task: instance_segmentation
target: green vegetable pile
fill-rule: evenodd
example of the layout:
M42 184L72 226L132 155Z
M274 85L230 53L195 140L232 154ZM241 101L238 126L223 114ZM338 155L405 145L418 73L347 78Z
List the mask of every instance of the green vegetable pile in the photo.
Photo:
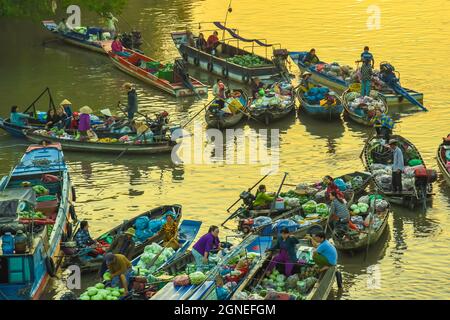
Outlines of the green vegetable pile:
M33 186L32 188L35 192L37 195L48 194L49 192L49 190L43 186L41 185L35 185L37 186Z
M353 214L357 215L361 213L367 213L369 208L369 205L365 203L360 203L356 204L352 204L350 208Z
M152 274L168 260L176 253L172 248L164 248L156 243L152 243L152 244L145 247L144 252L141 257L137 265L133 267L133 270L136 275L145 276ZM152 263L156 256L158 256L153 264ZM161 250L163 252L160 254Z
M124 291L124 289L120 289L117 287L109 287L105 288L105 285L102 283L97 283L95 286L87 288L85 292L81 294L80 299L81 300L117 300L123 295Z
M39 212L28 211L24 211L19 213L19 218L26 219L45 219L47 218L43 213L38 211Z
M264 60L257 56L252 54L247 54L249 55L236 55L232 57L226 59L227 62L233 63L242 66L251 68L252 67L259 67L265 65L266 63Z
M190 274L189 275L190 283L194 285L198 285L203 283L206 279L206 275L203 272L197 271Z
M302 205L303 211L304 209L305 214L311 214L316 212L317 203L313 200L311 200Z
M300 203L300 204L304 204L310 200L310 197L307 195L300 195L294 191L292 190L289 191L285 193L280 193L280 197L285 198L295 198L299 199Z
M322 216L327 216L329 214L329 210L328 205L324 203L319 203L321 204L317 204L316 209L316 213Z
M64 129L59 129L56 127L54 127L49 130L53 132L58 136L60 136L65 134L65 133Z

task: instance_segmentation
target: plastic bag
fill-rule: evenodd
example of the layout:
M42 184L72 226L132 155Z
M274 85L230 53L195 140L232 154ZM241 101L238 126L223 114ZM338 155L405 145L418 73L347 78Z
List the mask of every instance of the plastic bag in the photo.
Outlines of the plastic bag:
M148 228L148 224L150 220L147 216L145 216L137 218L135 224L136 230L143 230Z

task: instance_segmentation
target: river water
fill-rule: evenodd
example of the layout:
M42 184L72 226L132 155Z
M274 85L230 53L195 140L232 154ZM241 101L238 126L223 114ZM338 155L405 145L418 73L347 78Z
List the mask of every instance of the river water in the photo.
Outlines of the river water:
M450 110L447 103L450 99L449 84L445 77L449 73L450 21L440 12L449 12L449 1L390 0L368 1L295 1L291 0L263 1L240 0L233 3L233 11L228 17L228 25L238 28L244 37L267 39L267 43L280 43L289 50L308 50L314 46L320 59L353 65L365 45L369 45L377 63L388 59L401 72L402 85L425 93L425 104L431 111L413 113L394 110L397 119L396 132L408 138L418 147L428 166L437 169L435 154L442 137L449 132ZM257 181L265 164L228 164L218 161L207 164L174 164L169 156L135 157L126 155L115 161L115 155L80 154L67 152L66 156L78 194L76 207L79 217L90 221L91 233L96 236L134 215L161 204L182 203L184 218L203 220L202 233L212 224L219 224L228 216L225 210L243 190ZM108 107L114 110L118 100L126 101L119 87L126 81L136 82L141 112L152 113L167 109L173 122L183 122L200 110L207 101L193 98L176 99L131 78L116 69L106 57L54 42L41 46L42 41L50 39L38 22L27 22L4 19L0 21L0 42L3 46L0 55L0 113L5 117L14 103L25 109L46 86L50 87L57 103L65 98L71 100L76 108L87 104L95 110ZM371 249L367 258L362 254L351 256L341 254L338 261L344 278L344 289L340 293L334 287L330 299L449 299L450 223L448 214L450 207L450 189L441 178L436 184L432 208L425 214L395 207L385 236ZM284 172L289 172L287 183L319 180L325 173L335 176L364 168L358 157L369 131L345 121L323 123L301 116L274 123L271 128L280 128L279 173L264 180L269 190L276 190ZM119 26L127 30L131 24L141 30L146 41L143 48L149 55L163 62L179 56L170 38L170 31L183 28L190 23L223 21L228 1L220 0L187 1L131 0L120 19ZM26 148L26 141L12 139L1 131L0 136L0 174L7 174ZM211 84L215 78L194 71L196 77ZM99 22L87 14L81 22L93 25ZM56 280L50 286L50 296L61 287ZM379 26L371 17L378 9L380 14ZM256 123L241 125L246 130L259 128ZM233 233L222 228L222 238ZM292 73L299 74L293 64ZM202 115L197 118L204 125Z

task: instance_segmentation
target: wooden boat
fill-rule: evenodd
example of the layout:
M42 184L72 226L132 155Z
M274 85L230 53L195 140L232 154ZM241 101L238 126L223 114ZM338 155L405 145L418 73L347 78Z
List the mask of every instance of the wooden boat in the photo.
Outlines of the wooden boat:
M257 253L259 256L249 268L249 274L252 269L265 254L266 249L270 248L272 241L272 237L268 236L263 236L249 235L239 244L232 248L230 252L226 255L219 264L206 273L206 279L202 284L185 286L175 286L171 281L166 285L151 298L153 300L217 300L216 290L216 278L229 263L229 260L237 256L242 252L249 253ZM192 262L193 258L191 252L165 266L163 269L171 274L175 274L185 270L187 264ZM229 299L234 292L231 292L227 299ZM243 277L240 281L245 281Z
M258 77L262 80L271 80L280 76L280 69L272 60L268 58L267 48L271 46L256 39L250 41L245 39L246 42L252 42L251 51L247 51L245 46L240 48L239 44L239 40L244 39L237 34L237 30L224 27L219 21L213 24L220 29L219 33L223 30L229 32L231 36L237 39L230 39L226 41L220 41L215 55L184 43L183 40L186 36L186 31L176 32L171 33L172 38L181 56L186 63L223 78L246 84L248 84L253 77ZM255 55L254 50L256 42L258 48L265 48L266 56L256 55L264 63L254 67L248 67L236 64L227 59L239 55ZM284 61L287 59L287 54L278 55L282 50L274 50L274 55ZM193 38L194 44L198 37L195 35ZM233 45L237 40L237 46Z
M248 111L251 117L252 118L264 123L266 125L288 116L290 114L295 110L295 93L294 88L290 87L288 96L291 98L287 98L288 104L284 106L282 100L280 104L274 105L268 105L256 106L257 100L252 100L249 105ZM274 93L270 93L270 95L274 95ZM286 83L285 81L281 83ZM276 83L272 84L275 85Z
M303 57L308 53L306 52L290 52L289 54L291 58L298 66L301 72L307 71L312 73L312 79L316 82L322 85L341 93L348 89L350 85L345 80L330 76L326 74L316 71L315 67L306 66L302 61ZM402 96L397 94L391 90L387 90L379 92L384 98L386 102L390 107L399 106L411 103ZM421 103L423 103L423 94L416 91L410 89L404 88L408 94ZM325 63L324 61L319 63Z
M436 159L437 157L437 160L438 166L446 182L450 185L450 173L448 169L447 168L446 163L450 160L446 160L446 152L449 152L450 148L450 145L447 145L443 143L438 147Z
M102 54L106 54L104 47L111 47L112 40L90 40L89 37L84 34L74 31L73 30L69 32L64 33L57 30L58 25L52 20L46 20L41 22L45 28L60 39L67 43L75 46Z
M165 139L160 141L155 141L151 143L134 144L122 143L112 143L90 142L65 139L43 135L32 130L25 132L25 135L28 140L34 143L38 143L43 140L47 140L53 143L59 143L63 146L65 150L72 151L83 152L110 153L119 154L123 152L129 154L134 154L138 155L151 154L168 153L172 150L176 143L170 140Z
M432 184L428 182L426 189L426 195L423 194L414 186L413 190L409 191L404 190L400 193L394 193L389 189L385 188L374 178L374 183L376 188L381 195L386 198L392 203L408 207L412 210L419 204L427 202L431 202L433 193L432 188ZM392 159L392 151L387 146L379 144L377 137L373 137L368 140L364 147L362 155L363 155L362 160L367 170L373 174L372 164L377 163L388 164L386 163ZM416 147L407 139L399 135L394 135L390 138L397 140L399 146L402 150L404 158L404 162L407 163L412 159L405 151L407 149L411 150L410 153L415 155L415 158L420 159L424 167L426 167L423 159Z
M0 255L2 279L0 283L0 300L18 300L39 299L46 287L50 278L55 276L60 264L60 243L70 236L72 230L71 221L75 220L75 212L71 203L75 198L75 194L60 144L53 144L48 146L30 145L18 164L9 175L2 178L0 182L0 199L2 210L0 214L0 234L5 242L4 233L11 232L14 236L20 229L28 236L28 243L23 253L17 253L17 246L14 254L8 254L2 250ZM39 185L47 189L48 195L43 197L37 197L35 189ZM40 218L24 214L31 211L35 212L40 211L44 213L45 217Z
M347 240L339 239L334 232L332 235L333 241L336 249L343 251L356 251L364 249L376 243L380 238L385 230L388 223L389 214L392 212L389 208L385 212L381 213L377 213L378 217L383 221L376 229L370 228L367 233L361 233L357 239Z
M212 111L210 106L206 111L205 116L205 120L209 128L210 127L219 129L223 129L232 127L239 123L244 117L246 111L240 112L239 111L235 114L226 113L225 115L221 115L216 112ZM249 101L248 95L241 90L234 90L239 91L241 95L239 99L242 105L244 106L245 110Z
M303 91L299 88L296 92L297 97L300 102L300 106L299 111L303 110L307 114L318 118L331 120L332 119L339 119L344 109L341 99L336 93L331 94L336 100L336 106L326 107L322 106L319 104L311 104L304 98Z
M182 216L182 209L181 205L173 204L175 205L167 205L161 206L143 213L129 220L124 221L122 224L106 232L94 240L99 241L103 241L109 244L111 244L114 238L124 232L131 227L135 228L135 223L138 218L146 216L151 220L160 219L168 212L173 212L176 216L175 220L178 224ZM87 252L79 251L73 251L68 248L64 248L65 255L63 267L67 267L71 265L79 265L81 272L93 272L98 271L103 261L103 256L99 256L98 258L94 258L88 257ZM136 243L133 253L133 259L139 256L143 253L145 246L155 242L160 242L163 238L162 234L158 233L141 243Z
M238 300L239 294L245 291L249 292L253 292L255 287L259 284L261 279L263 278L271 259L271 255L266 255L252 270L243 282L240 284L231 298L231 300ZM306 300L326 300L330 292L334 282L336 270L335 265L321 274L318 280L304 298ZM300 240L298 247L302 246L312 249L312 245L309 240ZM296 264L294 267L293 274L297 274L300 273L300 265Z
M110 49L106 49L113 63L116 67L122 71L155 87L176 97L181 97L197 95L204 95L208 93L208 86L202 83L198 80L189 76L189 83L185 83L180 75L174 74L173 72L165 73L164 78L159 70L163 70L166 66L140 53L126 49L123 50L130 55L126 57L118 55Z
M344 109L345 115L347 116L353 121L359 124L366 126L373 126L370 122L371 118L368 117L367 113L363 114L365 115L360 115L351 110L350 106L349 108L348 94L353 91L351 89L347 89L343 94L342 97L342 101ZM380 102L381 101L383 101L385 111L382 113L387 114L388 112L388 105L386 101L382 95L378 94Z

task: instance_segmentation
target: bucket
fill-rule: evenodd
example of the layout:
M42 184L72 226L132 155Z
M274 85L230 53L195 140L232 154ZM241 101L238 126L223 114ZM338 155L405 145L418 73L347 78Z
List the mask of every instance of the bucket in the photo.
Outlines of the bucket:
M282 198L277 198L275 204L275 209L278 210L284 210L285 208L284 199Z

